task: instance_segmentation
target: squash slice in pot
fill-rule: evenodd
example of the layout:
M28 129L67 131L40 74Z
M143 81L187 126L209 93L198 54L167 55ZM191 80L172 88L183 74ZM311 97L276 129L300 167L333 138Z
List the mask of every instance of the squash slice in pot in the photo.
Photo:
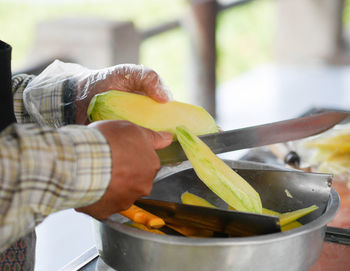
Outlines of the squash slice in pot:
M176 135L187 157L191 163L198 177L216 194L229 205L235 208L236 210L257 213L262 213L262 205L260 197L253 187L212 152L209 147L188 129L183 126L176 127Z

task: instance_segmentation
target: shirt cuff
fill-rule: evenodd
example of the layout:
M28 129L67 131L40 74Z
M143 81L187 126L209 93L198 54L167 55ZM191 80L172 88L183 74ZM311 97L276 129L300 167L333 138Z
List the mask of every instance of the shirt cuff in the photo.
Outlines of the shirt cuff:
M29 83L29 82L35 78L35 76L31 75L21 74L19 74L12 77L12 89L14 104L14 111L16 119L18 123L30 123L34 121L30 116L27 111L24 105L23 100L23 94L24 90Z

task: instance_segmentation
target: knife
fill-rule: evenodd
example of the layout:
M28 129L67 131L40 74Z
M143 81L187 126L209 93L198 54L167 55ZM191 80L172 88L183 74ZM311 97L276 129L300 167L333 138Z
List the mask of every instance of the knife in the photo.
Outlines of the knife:
M349 113L340 111L330 111L309 116L291 119L267 124L232 130L200 136L200 139L204 141L213 152L217 154L232 151L262 146L299 139L318 134L331 128L345 119L349 116ZM171 145L163 149L156 151L163 165L181 162L187 160L186 156L179 142L173 141Z
M233 237L237 237L252 236L280 232L279 218L276 216L264 215L252 213L235 211L228 211L220 209L196 206L152 199L143 199L137 199L134 204L162 218L166 223L178 225L196 227L202 229L211 230L217 233L223 233Z

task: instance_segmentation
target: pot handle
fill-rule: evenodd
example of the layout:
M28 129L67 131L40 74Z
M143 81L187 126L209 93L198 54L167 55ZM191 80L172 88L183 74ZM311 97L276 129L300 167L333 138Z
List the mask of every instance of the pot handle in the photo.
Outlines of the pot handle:
M341 228L335 227L328 227L326 228L325 241L345 245L350 245L350 229Z

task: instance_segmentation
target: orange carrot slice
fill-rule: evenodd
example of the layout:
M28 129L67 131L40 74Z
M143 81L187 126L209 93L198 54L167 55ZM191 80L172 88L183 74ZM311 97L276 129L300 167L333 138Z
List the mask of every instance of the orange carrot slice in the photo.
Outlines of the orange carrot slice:
M120 214L128 218L136 223L142 224L148 227L149 228L160 228L165 225L165 223L163 219L135 205L133 205L128 209L120 212Z

